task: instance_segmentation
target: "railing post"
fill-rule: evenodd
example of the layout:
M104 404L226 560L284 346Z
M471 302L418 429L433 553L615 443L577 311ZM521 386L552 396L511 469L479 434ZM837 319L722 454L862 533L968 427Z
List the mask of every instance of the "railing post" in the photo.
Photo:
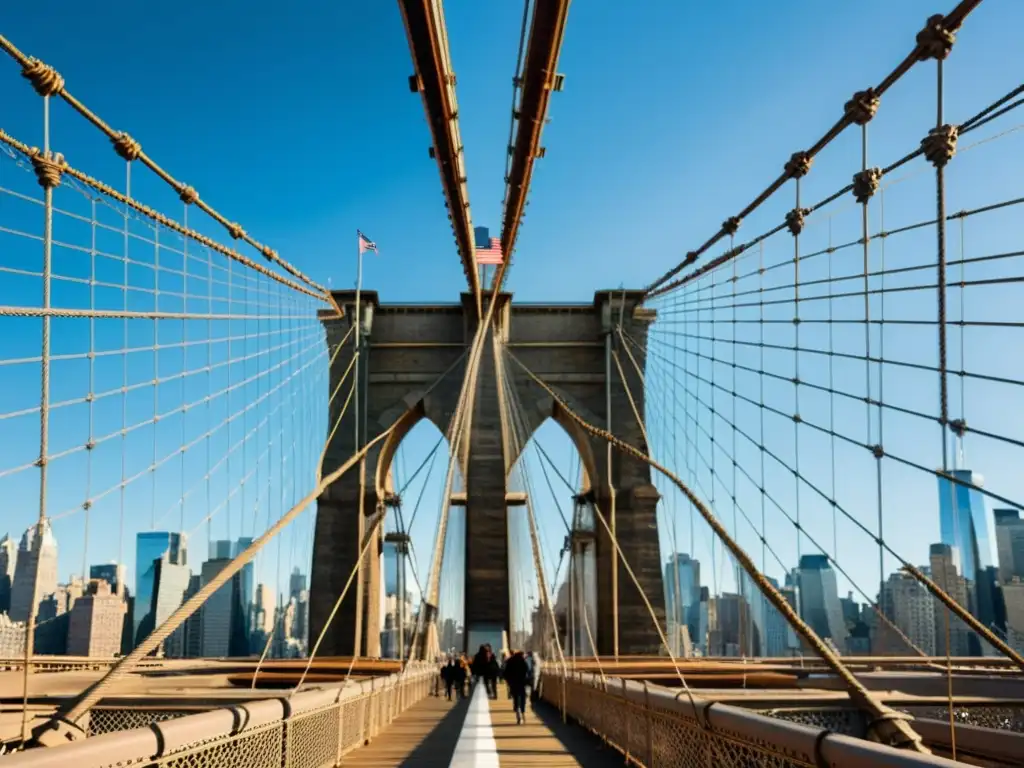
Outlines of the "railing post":
M564 672L560 675L561 683L560 707L563 724L567 722L567 678Z
M338 765L341 765L341 757L345 751L345 699L338 700L338 748L335 752L335 758L334 762Z
M646 765L650 768L654 765L653 754L653 720L651 712L648 682L644 680L644 711L646 731Z
M376 700L375 693L375 678L370 678L371 689L367 699L367 714L364 732L364 745L368 744L374 735L375 707Z
M631 747L631 738L630 719L628 715L628 707L629 703L626 694L626 679L622 677L621 682L623 705L627 715L624 719L625 725L625 742L622 746L628 763L632 752Z

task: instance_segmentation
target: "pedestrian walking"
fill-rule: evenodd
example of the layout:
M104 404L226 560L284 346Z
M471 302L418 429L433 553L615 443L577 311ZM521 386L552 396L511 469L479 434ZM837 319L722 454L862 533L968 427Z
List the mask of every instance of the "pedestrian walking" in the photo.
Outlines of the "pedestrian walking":
M517 724L525 723L526 690L529 679L529 670L523 651L516 651L506 663L504 670L504 677L513 703Z

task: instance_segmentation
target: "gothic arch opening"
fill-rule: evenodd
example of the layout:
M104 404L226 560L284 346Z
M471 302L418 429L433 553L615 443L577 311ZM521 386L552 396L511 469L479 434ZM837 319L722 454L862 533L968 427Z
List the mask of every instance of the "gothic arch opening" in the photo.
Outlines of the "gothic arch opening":
M596 644L596 562L593 537L593 516L588 505L581 503L582 495L590 489L591 477L596 476L590 445L582 431L562 413L552 407L552 413L533 430L509 471L509 557L511 620L511 642L514 647L531 647L543 656L554 657L552 620L565 655L592 655ZM537 577L528 516L530 509L534 515L541 563L544 573L552 613L545 610Z
M381 570L380 623L382 659L407 657L416 629L418 617L429 578L437 538L450 450L446 437L421 407L410 411L385 443L378 458L375 481L378 497L385 500L386 509L379 566ZM461 558L464 529L463 508L454 507L449 510L448 532L446 536L437 627L442 648L461 644L461 597L463 573ZM460 490L461 477L456 469L452 492Z

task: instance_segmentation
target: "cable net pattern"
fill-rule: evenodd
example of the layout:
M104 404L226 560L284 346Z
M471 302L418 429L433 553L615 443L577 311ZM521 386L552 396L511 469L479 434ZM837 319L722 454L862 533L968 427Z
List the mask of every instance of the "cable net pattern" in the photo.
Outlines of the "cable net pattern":
M620 346L645 361L651 450L691 486L817 632L842 654L957 656L1000 653L963 620L948 611L906 567L923 566L936 586L1011 649L1024 650L1024 590L1012 554L996 542L1000 525L1015 525L1024 494L1020 481L1021 424L1012 416L1022 404L1024 371L1016 354L1021 325L1012 311L1021 279L1024 189L1000 168L1021 151L1020 86L990 74L953 102L943 79L957 64L925 57L911 82L892 83L884 104L865 113L814 160L799 151L787 162L785 177L742 218L727 219L715 245L688 259L673 282L652 291L648 304L659 313L645 346L621 333ZM709 625L692 638L707 655L792 655L802 647L673 487L662 485L664 525L677 547L700 561L700 579L715 600ZM885 108L915 97L926 111L918 129ZM811 581L819 591L851 595L848 605L812 597ZM680 616L693 635L700 618Z
M41 556L21 558L40 572L14 579L37 593L13 589L10 616L16 626L36 621L35 652L108 657L125 652L153 629L148 594L133 594L153 562L136 563L137 535L152 532L181 534L180 546L171 544L168 565L187 565L194 580L204 580L204 562L230 558L315 487L326 421L328 359L319 311L333 311L327 297L279 267L267 253L241 241L229 248L200 230L217 231L216 223L178 199L176 219L141 204L134 195L167 196L162 182L122 161L120 187L106 186L59 158L57 184L41 175L39 153L6 133L0 136L0 424L6 439L0 453L0 492L6 500L5 533L31 547L42 530ZM248 588L282 583L294 563L306 570L313 512L246 574ZM112 604L90 622L76 624L72 604L93 589L89 578L103 579L117 596L135 598L135 611L121 627ZM225 655L230 649L203 649L200 633L182 628L163 648L169 656ZM21 654L25 628L20 634L0 656ZM49 144L50 105L46 107L43 129ZM122 616L133 603L120 600ZM109 601L102 590L94 601Z

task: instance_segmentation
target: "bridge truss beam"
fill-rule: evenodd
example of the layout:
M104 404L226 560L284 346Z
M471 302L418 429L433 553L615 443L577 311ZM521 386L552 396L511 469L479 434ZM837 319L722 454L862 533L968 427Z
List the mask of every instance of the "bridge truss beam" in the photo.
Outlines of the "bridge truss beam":
M506 261L510 261L526 204L535 159L543 155L540 143L543 129L546 120L551 90L560 90L560 78L556 72L568 14L569 0L535 0L524 67L518 81L522 88L517 117L518 123L514 143L508 148L513 157L507 183L501 242ZM504 277L505 271L500 271L499 276Z
M480 308L480 284L475 262L475 249L463 149L458 122L458 106L455 92L456 78L452 68L443 8L441 0L398 0L416 73L410 77L410 89L421 94L433 141L431 153L438 165L449 218L470 291L477 299L478 313Z

